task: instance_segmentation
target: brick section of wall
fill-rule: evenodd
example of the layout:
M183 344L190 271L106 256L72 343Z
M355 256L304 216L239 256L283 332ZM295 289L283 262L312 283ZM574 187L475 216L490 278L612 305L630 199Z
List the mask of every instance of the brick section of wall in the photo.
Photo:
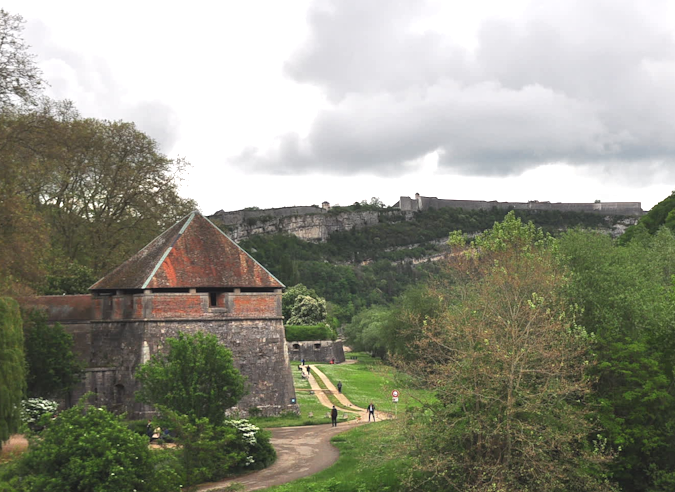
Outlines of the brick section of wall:
M277 301L280 295L275 293L264 294L258 293L242 293L240 294L231 294L228 303L229 315L233 317L242 317L246 318L259 317L272 317L281 316Z
M168 318L188 318L201 317L208 309L208 298L206 295L188 294L170 294L152 293L154 294L144 296L144 318L151 318L155 319Z

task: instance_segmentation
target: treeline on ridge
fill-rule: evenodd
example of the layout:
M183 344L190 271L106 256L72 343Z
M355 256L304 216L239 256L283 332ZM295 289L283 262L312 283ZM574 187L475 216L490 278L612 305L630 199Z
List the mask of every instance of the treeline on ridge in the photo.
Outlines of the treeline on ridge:
M409 286L429 277L436 269L434 262L423 260L448 250L446 237L450 231L461 230L468 234L474 234L490 228L496 222L503 220L509 210L494 208L487 210L467 210L451 208L434 209L416 213L408 221L405 214L395 210L380 208L379 225L333 233L325 243L309 243L289 234L257 235L242 241L240 245L289 287L301 283L311 288L331 303L330 315L339 322L347 322L364 307L388 304ZM545 231L557 234L562 230L578 226L595 229L608 225L602 215L574 212L552 211L515 211L516 216L534 223ZM358 211L361 207L340 207L345 211Z

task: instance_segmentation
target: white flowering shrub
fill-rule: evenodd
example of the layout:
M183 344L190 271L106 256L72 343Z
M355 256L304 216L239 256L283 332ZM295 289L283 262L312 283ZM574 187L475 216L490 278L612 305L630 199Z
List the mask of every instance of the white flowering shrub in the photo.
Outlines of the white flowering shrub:
M21 416L22 422L32 428L35 425L39 422L43 415L55 413L58 407L58 403L52 400L41 398L31 398L21 401Z

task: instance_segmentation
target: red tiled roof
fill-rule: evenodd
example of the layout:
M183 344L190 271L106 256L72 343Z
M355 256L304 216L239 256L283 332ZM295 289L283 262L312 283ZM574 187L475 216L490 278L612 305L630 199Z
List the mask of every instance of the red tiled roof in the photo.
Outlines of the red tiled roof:
M198 288L283 288L284 285L207 219L195 211L182 219L113 271L92 286L90 290L127 289Z

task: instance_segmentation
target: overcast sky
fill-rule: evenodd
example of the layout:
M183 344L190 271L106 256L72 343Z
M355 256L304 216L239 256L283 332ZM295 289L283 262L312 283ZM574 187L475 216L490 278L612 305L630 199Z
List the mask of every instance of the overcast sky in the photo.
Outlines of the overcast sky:
M61 0L4 0L3 9L26 18L25 35L49 84L49 96L72 99L84 116L132 121L158 141L168 156L185 156L193 165L182 187L183 195L196 199L205 214L257 205L262 208L323 203L346 205L376 196L391 206L402 195L436 196L440 198L513 201L542 200L569 202L641 201L645 211L675 190L675 2L668 0L580 0L530 1L514 0L428 1L374 0L212 1L172 2L148 0L105 2Z

